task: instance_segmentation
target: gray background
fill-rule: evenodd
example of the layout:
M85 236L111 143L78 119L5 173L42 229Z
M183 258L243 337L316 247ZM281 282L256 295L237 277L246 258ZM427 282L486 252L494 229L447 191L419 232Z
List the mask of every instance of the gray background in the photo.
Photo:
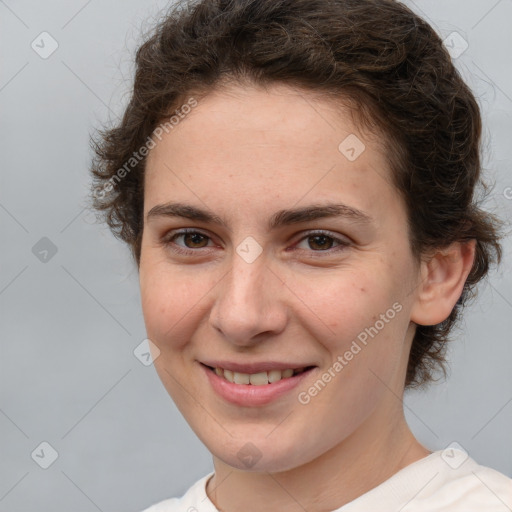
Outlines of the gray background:
M89 133L109 119L115 120L128 100L133 52L140 41L140 32L150 26L167 1L26 1L0 0L0 224L1 228L0 279L1 391L0 400L0 511L139 511L156 501L183 493L194 481L212 469L211 456L193 434L166 393L151 366L145 367L132 353L145 337L136 270L126 248L84 210L88 191ZM419 439L432 449L440 449L457 440L476 460L512 476L512 383L510 334L512 330L511 239L505 240L505 261L499 272L481 287L480 301L472 307L450 352L451 370L449 379L422 393L409 393L405 402L407 418ZM484 116L485 167L496 184L487 204L491 210L510 220L512 207L512 113L511 32L512 0L419 0L407 3L431 22L443 39L456 30L470 46L455 62L478 97ZM58 457L48 469L42 469L30 455L45 440L58 452ZM50 33L60 46L45 60L30 45L44 30ZM43 262L35 255L49 245L48 238L58 251ZM51 453L39 450L39 464ZM45 51L52 47L46 38Z

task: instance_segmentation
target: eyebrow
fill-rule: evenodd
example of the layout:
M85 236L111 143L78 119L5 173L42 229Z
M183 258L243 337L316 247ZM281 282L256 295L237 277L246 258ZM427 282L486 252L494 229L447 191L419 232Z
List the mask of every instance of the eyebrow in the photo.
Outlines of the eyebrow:
M281 210L272 215L268 223L268 229L271 230L284 226L326 218L341 217L360 224L370 224L374 221L370 216L360 210L344 204L336 203L331 203L320 205L313 205L301 208ZM148 221L154 218L161 217L181 217L196 221L201 221L207 223L217 224L229 229L225 221L218 216L206 210L190 205L182 203L166 203L154 206L148 213L146 219Z

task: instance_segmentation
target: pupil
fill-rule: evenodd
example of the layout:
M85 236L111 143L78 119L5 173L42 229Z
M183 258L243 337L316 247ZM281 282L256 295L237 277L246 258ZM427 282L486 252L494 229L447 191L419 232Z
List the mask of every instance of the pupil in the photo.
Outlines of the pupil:
M310 243L310 246L324 246L319 248L328 249L332 247L332 238L324 235L317 235L315 236L311 236L309 239L311 240L320 240L320 243L313 242L313 244ZM325 247L325 243L326 245L327 243L328 247Z
M185 235L185 241L187 246L190 244L187 242L191 242L193 246L197 245L201 246L201 242L204 242L203 235L202 235L198 233L191 233Z

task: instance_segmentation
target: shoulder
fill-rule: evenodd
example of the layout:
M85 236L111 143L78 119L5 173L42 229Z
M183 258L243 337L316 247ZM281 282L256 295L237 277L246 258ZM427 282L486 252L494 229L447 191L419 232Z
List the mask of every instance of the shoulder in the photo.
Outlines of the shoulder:
M209 499L206 493L206 484L209 478L215 473L211 472L200 479L189 488L184 495L178 498L170 498L155 504L141 512L218 512Z
M424 493L420 493L417 500L418 510L431 510L433 503L437 511L464 512L476 511L497 512L509 512L512 508L512 479L505 475L491 468L480 465L463 451L453 450L437 452L438 456L431 468L430 474L434 473L431 480Z
M172 498L160 502L151 506L148 508L143 510L142 512L176 512L180 510L179 505L179 498Z
M371 509L386 512L459 512L512 512L512 479L493 469L480 465L463 450L451 449L433 452L428 456L404 468L377 487L341 508L338 512L366 512Z
M486 512L509 512L512 508L512 479L501 473L491 468L474 463L472 468L468 466L469 471L467 471L447 482L444 486L443 490L445 495L453 495L462 504L472 505L477 510L486 510Z

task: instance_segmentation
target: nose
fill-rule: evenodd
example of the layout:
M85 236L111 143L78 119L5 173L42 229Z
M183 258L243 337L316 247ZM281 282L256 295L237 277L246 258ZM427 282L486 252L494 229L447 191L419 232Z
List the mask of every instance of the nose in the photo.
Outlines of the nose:
M250 346L267 339L282 332L285 328L287 320L287 309L284 301L283 292L284 284L275 271L269 267L266 260L262 257L251 263L245 261L235 252L230 270L216 289L217 293L210 314L210 323L226 340L235 345L244 346Z

